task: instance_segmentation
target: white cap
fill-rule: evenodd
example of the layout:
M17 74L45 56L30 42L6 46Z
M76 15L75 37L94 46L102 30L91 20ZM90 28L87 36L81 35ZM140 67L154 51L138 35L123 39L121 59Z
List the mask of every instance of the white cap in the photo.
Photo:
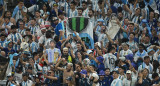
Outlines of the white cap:
M125 61L126 58L124 57L119 57L120 60Z
M93 50L87 50L87 54L90 54L92 51Z
M127 70L126 75L127 73L131 74L131 71L129 70Z
M100 42L96 42L96 43L101 49L101 43Z
M159 14L159 11L157 10L153 11L158 14Z

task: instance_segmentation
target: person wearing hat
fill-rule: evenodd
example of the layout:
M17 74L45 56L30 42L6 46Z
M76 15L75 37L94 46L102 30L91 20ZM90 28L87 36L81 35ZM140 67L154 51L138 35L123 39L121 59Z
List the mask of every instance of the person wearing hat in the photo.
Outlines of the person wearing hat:
M63 12L62 10L58 8L58 4L54 3L53 6L52 11L51 9L51 13L52 15L50 16L54 17L58 17L59 12L60 13L64 13Z
M103 24L104 20L102 19L97 19L97 24L94 28L95 31L101 32L101 27Z
M99 82L100 86L108 86L107 83L108 85L107 80L105 77L105 72L102 70L98 72L100 73L98 74L100 78L99 77Z
M14 74L12 73L10 73L7 75L7 79L6 86L11 86L14 85L12 86L16 85L15 86L19 85L18 81L14 80Z
M135 86L137 81L137 77L132 77L132 73L131 70L127 70L126 74L126 78L123 79L123 86Z
M81 69L80 75L81 73L81 78L79 80L79 86L89 86L91 84L87 81L89 81L89 77L87 75L87 71L83 69L82 71Z
M109 68L105 68L105 74L106 86L110 86L113 80L113 76L111 75L110 74L110 69Z
M122 81L123 80L119 79L119 74L118 70L114 70L112 71L113 75L112 73L113 77L113 79L114 79L111 84L111 86L123 86Z
M100 70L104 70L105 68L103 61L105 59L101 56L97 57L96 56L96 61L98 65L98 67L97 71L100 72Z

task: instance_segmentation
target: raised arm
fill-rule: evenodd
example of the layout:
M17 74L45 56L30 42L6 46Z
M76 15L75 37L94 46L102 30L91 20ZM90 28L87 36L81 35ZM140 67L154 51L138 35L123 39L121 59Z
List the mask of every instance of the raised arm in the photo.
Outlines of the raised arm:
M64 71L66 69L59 67L59 66L62 61L62 59L60 59L60 61L55 65L55 69L56 68L61 71Z

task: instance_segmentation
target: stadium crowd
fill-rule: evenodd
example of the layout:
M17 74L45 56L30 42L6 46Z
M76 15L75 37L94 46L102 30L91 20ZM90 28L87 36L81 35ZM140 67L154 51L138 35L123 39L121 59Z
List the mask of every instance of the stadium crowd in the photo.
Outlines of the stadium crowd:
M9 62L6 73L6 77L7 81L6 86L160 86L160 17L160 0L8 0L8 2L18 2L13 11L7 8L6 0L0 0L0 55L9 60ZM81 17L88 18L92 25L93 34L94 48L90 49L88 45L81 38L80 33L73 31L71 35L67 35L67 27L72 24L68 23L69 18L73 18L75 17ZM113 38L108 31L113 28L109 27L112 20L115 20L114 24L118 25L118 31ZM81 21L77 22L83 25L85 21ZM111 19L113 15L116 19Z

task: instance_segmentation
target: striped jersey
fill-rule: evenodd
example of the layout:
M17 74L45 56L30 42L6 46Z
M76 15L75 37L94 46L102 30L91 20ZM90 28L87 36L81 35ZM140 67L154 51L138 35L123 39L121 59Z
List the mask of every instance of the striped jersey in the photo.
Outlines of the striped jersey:
M118 77L117 79L114 79L111 84L111 86L123 86L122 81L122 79L121 81Z
M20 33L16 33L14 34L12 33L8 35L7 39L12 41L13 42L17 43L19 39L20 42L22 42L22 37ZM17 51L18 50L20 49L20 45L14 44L13 45L13 49Z

